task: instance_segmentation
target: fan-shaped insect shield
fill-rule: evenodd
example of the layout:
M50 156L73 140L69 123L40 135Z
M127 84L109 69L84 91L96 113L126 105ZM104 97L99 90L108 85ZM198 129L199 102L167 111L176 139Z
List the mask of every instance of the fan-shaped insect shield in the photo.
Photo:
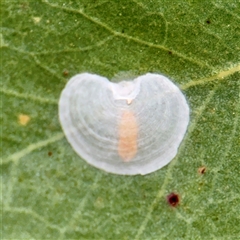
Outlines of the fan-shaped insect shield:
M184 96L178 87L166 77L158 74L148 74L138 77L132 81L124 81L117 83L112 83L106 78L100 76L87 73L82 73L71 78L62 92L59 102L59 116L62 127L68 141L76 152L91 165L108 172L125 175L146 174L153 172L161 168L170 162L177 153L178 148L185 134L189 120L189 108Z

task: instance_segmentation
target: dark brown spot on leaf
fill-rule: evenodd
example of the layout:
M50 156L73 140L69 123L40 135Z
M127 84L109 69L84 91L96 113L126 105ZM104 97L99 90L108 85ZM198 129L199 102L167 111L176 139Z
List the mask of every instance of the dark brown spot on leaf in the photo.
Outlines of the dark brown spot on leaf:
M168 195L167 196L167 201L170 206L175 207L179 204L180 200L180 199L179 195L173 192Z
M202 166L203 167L198 168L198 173L200 174L204 174L206 171L206 167Z
M68 76L69 72L68 70L64 70L63 72L63 76Z

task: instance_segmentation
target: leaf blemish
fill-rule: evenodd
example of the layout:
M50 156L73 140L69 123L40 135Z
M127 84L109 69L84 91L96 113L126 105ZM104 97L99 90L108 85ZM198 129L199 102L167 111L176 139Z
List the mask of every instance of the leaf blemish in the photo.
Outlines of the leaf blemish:
M173 192L168 195L167 196L167 201L170 206L175 207L179 204L180 200L180 199L179 195Z
M207 24L211 24L211 22L209 19L207 20L206 21Z
M69 71L65 69L63 72L63 76L68 76L69 72Z
M203 167L198 168L198 173L202 175L203 174L206 172L206 167L202 166Z
M35 24L39 23L41 21L41 17L32 17L33 20Z
M18 117L18 121L20 125L25 126L29 123L30 119L31 119L29 115L23 114L19 114Z
M50 150L48 153L48 156L52 156L52 152Z

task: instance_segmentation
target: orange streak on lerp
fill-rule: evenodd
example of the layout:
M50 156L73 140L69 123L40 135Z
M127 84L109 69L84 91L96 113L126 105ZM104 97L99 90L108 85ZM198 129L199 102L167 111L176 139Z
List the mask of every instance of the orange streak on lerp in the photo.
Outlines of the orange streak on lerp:
M123 112L120 120L118 134L119 132L118 152L119 156L123 159L124 162L129 162L136 155L137 151L137 142L138 128L136 119L134 115L131 111L125 111Z

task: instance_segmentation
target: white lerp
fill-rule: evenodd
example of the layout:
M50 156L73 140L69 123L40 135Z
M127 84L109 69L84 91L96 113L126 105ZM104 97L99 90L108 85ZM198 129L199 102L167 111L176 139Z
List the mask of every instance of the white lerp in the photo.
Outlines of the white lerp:
M161 168L170 162L175 156L186 131L189 120L189 108L184 96L178 87L167 78L161 75L148 73L131 81L124 81L117 83L112 83L106 78L97 75L86 73L73 76L66 85L61 94L59 102L59 116L62 127L68 141L76 152L91 165L108 172L125 175L146 174L153 172Z

